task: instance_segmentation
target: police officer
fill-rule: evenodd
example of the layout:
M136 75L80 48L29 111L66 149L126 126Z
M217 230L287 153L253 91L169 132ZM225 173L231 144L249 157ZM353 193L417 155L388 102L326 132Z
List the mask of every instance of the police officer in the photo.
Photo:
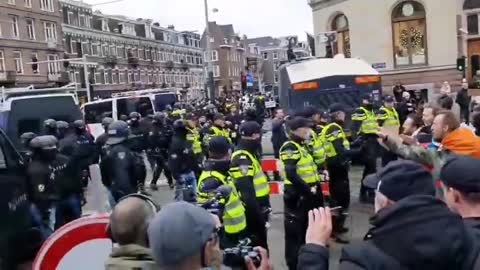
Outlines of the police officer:
M57 139L60 140L66 137L68 133L69 127L69 123L68 123L64 121L57 121Z
M360 190L360 201L373 203L374 192L363 184L363 179L368 175L376 172L376 159L378 155L379 146L377 141L379 128L377 117L374 111L372 96L370 95L365 95L362 100L362 106L357 109L351 116L352 122L352 135L358 135L358 139L364 140L365 150L362 157L362 160L365 166L363 171L362 182Z
M241 114L240 115L236 105L232 105L230 108L230 112L226 117L226 121L231 123L230 130L230 135L232 142L232 143L237 144L239 137L238 131L243 118Z
M323 129L321 119L321 112L313 107L305 107L302 116L312 120L312 136L308 143L308 148L316 164L319 171L323 171L325 160L326 157L322 139L321 138L321 133Z
M187 127L187 139L192 145L194 154L198 164L198 171L195 172L196 178L200 176L203 165L204 157L203 152L203 148L199 128L198 130L198 125L197 120L195 115L191 113L189 113L185 115L185 116Z
M35 133L31 132L25 132L27 133L23 133L20 137L20 142L22 146L23 150L22 148L21 152L23 156L23 157L27 164L31 161L32 155L33 154L32 149L30 146L30 144L31 140L37 136Z
M57 140L54 136L48 135L35 137L30 143L33 152L32 160L29 164L27 170L27 177L30 189L29 193L32 204L32 213L36 224L45 236L55 229L81 216L81 205L78 193L81 189L81 184L72 177L72 172L68 166L68 158L58 153L57 148Z
M334 239L340 243L349 243L342 235L349 230L344 226L346 217L346 213L350 204L349 170L350 158L359 152L350 149L350 144L343 129L346 114L343 105L337 103L330 105L329 112L331 116L331 122L323 128L322 135L322 139L326 155L326 164L329 175L330 199L329 203L331 207L341 206L341 210L339 216L334 219L333 230Z
M169 165L172 175L176 182L175 191L175 200L182 200L191 201L196 200L196 192L197 183L194 171L198 171L198 163L195 156L192 143L187 140L187 134L188 132L186 122L182 119L177 119L173 125L174 133L169 150Z
M127 141L129 134L129 128L127 123L123 121L115 121L109 125L108 131L109 137L106 143L108 147L106 155L100 164L104 184L110 191L114 201L116 202L122 197L132 193L136 193L141 183L142 185L146 175L146 169L142 159L139 163L138 158L128 146Z
M259 245L268 248L267 242L266 225L267 218L270 212L270 199L269 201L270 190L267 176L263 173L259 157L259 151L261 143L262 134L260 125L255 122L244 122L240 127L240 139L236 151L232 154L230 174L239 192L246 208L248 229L250 233L256 237Z
M129 142L130 147L134 152L141 153L145 150L146 150L147 144L147 135L148 133L145 128L141 123L141 117L140 113L136 112L132 112L129 116L129 121L128 123L130 127L130 136L128 140Z
M57 131L57 124L56 120L52 119L48 119L44 121L44 135L51 135L56 137L58 136Z
M320 179L314 159L308 150L308 144L312 137L311 121L303 117L296 117L291 120L287 121L289 140L283 144L280 150L280 159L283 165L285 182L284 193L284 215L285 237L285 257L289 270L296 269L298 253L299 248L304 244L306 231L308 223L308 212L309 210L323 205L323 195L321 194Z
M399 115L396 110L394 106L394 98L391 96L384 96L384 105L379 110L377 114L377 118L380 126L390 129L396 130L398 132L400 128L400 122ZM389 162L397 159L397 156L393 153L387 150L382 147L381 149L382 159L382 166L386 166Z
M205 168L199 178L197 191L198 197L198 203L203 204L215 199L218 193L220 194L223 211L219 217L223 220L226 240L222 243L224 247L229 247L236 246L239 240L248 237L247 230L247 224L245 210L238 192L233 181L229 178L230 158L230 145L228 141L225 137L214 137L210 140L209 151L209 158L205 163Z
M212 126L211 126L206 134L204 134L204 139L203 143L207 146L208 146L210 138L213 136L221 136L225 137L231 142L229 131L226 128L225 121L225 117L224 115L220 113L216 113L213 117L213 121Z
M103 158L105 154L105 152L104 148L108 139L108 128L110 124L114 122L113 118L109 117L106 117L102 119L102 125L104 129L104 133L103 133L99 136L97 138L95 142L96 146L97 146L97 150L100 155L101 158Z
M158 112L154 114L152 122L152 129L149 134L148 139L148 144L147 155L151 165L153 172L153 177L150 186L151 189L156 190L158 189L157 182L163 170L167 180L170 188L173 188L173 179L170 170L167 165L168 157L168 151L173 134L173 130L167 125L164 113Z

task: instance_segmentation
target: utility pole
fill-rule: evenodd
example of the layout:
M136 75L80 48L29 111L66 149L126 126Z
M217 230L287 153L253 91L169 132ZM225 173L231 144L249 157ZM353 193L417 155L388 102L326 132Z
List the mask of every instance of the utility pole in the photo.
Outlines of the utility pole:
M212 53L210 39L209 19L208 16L208 0L204 0L205 11L206 29L205 37L206 43L206 52L207 58L206 56L207 66L207 91L209 99L212 101L215 99L215 89L213 75L213 67L211 59Z

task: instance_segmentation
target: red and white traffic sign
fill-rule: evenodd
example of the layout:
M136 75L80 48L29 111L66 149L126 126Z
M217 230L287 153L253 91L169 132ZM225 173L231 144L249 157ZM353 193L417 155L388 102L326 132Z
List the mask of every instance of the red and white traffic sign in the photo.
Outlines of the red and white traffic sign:
M45 241L35 259L32 270L71 270L75 269L104 270L106 261L112 250L112 242L107 235L106 229L109 222L109 215L104 215L100 216L95 216L83 217L67 224L55 232Z

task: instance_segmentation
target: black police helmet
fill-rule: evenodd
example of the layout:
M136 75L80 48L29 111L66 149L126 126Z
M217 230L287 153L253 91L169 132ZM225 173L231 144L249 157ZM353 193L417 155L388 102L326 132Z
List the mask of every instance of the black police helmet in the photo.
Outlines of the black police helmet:
M156 112L153 116L153 120L157 122L160 122L164 120L166 116L165 115L164 113L160 112Z
M45 136L40 136L33 138L30 142L30 147L33 149L41 149L46 150L51 149L55 149L58 141L56 137L51 135L43 135Z
M81 129L81 130L85 129L85 122L82 120L77 120L73 122L73 127L76 129Z
M129 128L128 124L124 121L118 120L120 121L115 121L109 125L107 133L108 133L108 138L106 143L109 145L112 145L120 143L127 139L129 135Z
M106 117L102 119L102 125L103 127L107 127L114 122L114 119L110 117Z
M186 128L186 124L184 120L183 119L180 119L176 120L173 124L173 128L176 130L185 130Z
M56 129L57 127L57 121L53 119L48 119L44 121L44 126L50 128Z
M35 133L31 132L25 132L27 133L23 133L20 137L20 141L21 139L22 144L28 143L34 138L37 136Z
M69 127L69 123L65 121L57 121L57 128L60 129L68 129Z
M132 112L129 114L129 118L132 119L140 119L141 117L140 113L136 112Z

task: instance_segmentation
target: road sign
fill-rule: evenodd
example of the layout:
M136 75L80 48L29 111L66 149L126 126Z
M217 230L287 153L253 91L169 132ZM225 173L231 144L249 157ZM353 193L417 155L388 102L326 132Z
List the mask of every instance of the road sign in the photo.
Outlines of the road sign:
M107 226L109 222L109 215L83 217L65 225L51 235L42 246L35 259L32 270L48 270L52 269L59 270L69 270L82 268L80 269L99 270L104 270L106 261L112 250L112 242L107 235Z
M377 70L380 69L385 69L386 67L386 63L384 62L380 63L374 63L372 64L372 68L377 69Z
M337 40L337 32L335 31L329 31L331 32L326 32L320 33L317 35L316 36L316 42L321 43L327 43L336 42Z

